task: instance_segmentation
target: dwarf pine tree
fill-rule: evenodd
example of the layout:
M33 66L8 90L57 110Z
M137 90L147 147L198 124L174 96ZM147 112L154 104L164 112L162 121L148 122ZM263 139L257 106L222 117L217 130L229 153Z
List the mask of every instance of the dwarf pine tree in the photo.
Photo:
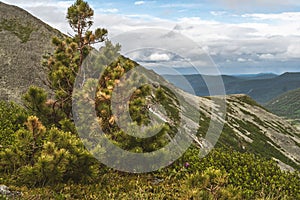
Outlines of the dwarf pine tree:
M70 26L76 34L72 37L68 37L63 39L56 37L51 40L55 47L54 53L46 56L42 65L48 69L48 77L46 83L55 93L56 100L52 103L56 105L52 108L58 108L62 110L68 118L72 118L71 114L72 106L71 108L72 99L72 95L75 79L85 58L93 48L91 45L105 41L107 33L106 29L99 28L94 31L90 30L93 24L92 18L94 14L93 10L88 3L82 0L77 0L72 6L68 8L68 12L66 17Z
M130 74L132 70L139 65L135 62L120 55L118 59L106 67L102 77L99 78L95 102L96 106L95 108L97 113L100 125L104 133L120 147L126 150L134 152L152 152L165 146L173 135L177 131L175 127L178 120L177 112L173 112L170 108L177 109L177 104L171 99L175 98L171 94L167 96L167 91L161 87L156 88L148 84L145 84L137 88L135 86L141 82L143 83L146 78L143 73L134 72ZM156 106L152 104L161 104L164 108L169 110L166 113L167 117L174 121L173 125L168 122L164 123L157 119L153 119L151 117L158 118L148 110L152 106ZM138 137L142 134L149 137L143 138ZM123 114L128 112L130 116ZM115 108L114 114L112 108ZM126 77L126 81L122 78Z
M119 127L115 120L121 120L117 114L113 114L111 108L113 102L111 98L116 85L122 84L121 78L138 64L125 57L119 55L120 45L113 45L110 41L106 39L107 30L103 29L90 30L93 24L93 17L94 13L87 3L82 0L77 0L69 9L66 17L70 26L76 34L72 37L60 38L55 37L52 41L55 47L53 54L46 55L42 65L47 68L48 74L46 83L55 94L55 100L49 100L42 91L36 88L31 88L24 98L26 106L33 112L32 114L38 116L47 128L54 124L65 131L75 132L71 121L78 118L72 115L72 96L79 96L73 93L75 80L81 80L82 77L78 77L80 72L89 73L93 71L93 77L98 83L95 101L91 102L94 109L97 113L99 123L104 132L108 134L114 140L127 150L139 151L137 147L141 147L143 151L152 151L165 145L168 141L170 137L166 134L170 128L170 124L163 122L163 129L153 125L151 132L157 132L158 134L143 140L137 137L126 136L126 132ZM144 125L151 125L150 113L148 109L153 99L157 99L158 103L164 103L163 107L168 108L168 114L171 119L174 112L170 108L177 109L176 105L172 106L167 106L174 104L163 94L166 90L159 90L155 92L156 89L147 85L143 85L135 90L132 94L128 102L123 102L124 105L129 105L129 111L131 119L140 128ZM91 69L86 70L83 66L85 60L89 54L93 49L92 44L105 42L97 57L97 64L104 70L102 77L98 77L97 70ZM138 81L146 78L139 74L128 82L127 88L134 88ZM85 126L76 130L88 130ZM88 80L82 80L86 85ZM129 92L124 89L124 95ZM76 104L81 102L79 98ZM123 112L122 107L118 111ZM171 131L176 132L174 127ZM134 126L129 123L129 127ZM129 120L125 119L125 122Z
M13 143L0 151L0 166L1 164L0 176L4 177L8 175L17 185L21 184L25 184L29 186L40 186L56 184L60 182L74 181L75 182L87 182L96 177L98 170L99 164L95 158L85 149L80 139L69 132L65 132L53 127L50 129L46 129L36 116L29 116L26 124L27 128L22 128L15 133L16 136Z

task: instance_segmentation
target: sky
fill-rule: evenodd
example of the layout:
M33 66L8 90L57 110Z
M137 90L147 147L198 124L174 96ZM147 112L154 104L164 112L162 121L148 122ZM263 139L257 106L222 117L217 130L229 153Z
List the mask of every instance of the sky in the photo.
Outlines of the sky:
M300 72L300 0L198 0L188 1L146 0L142 1L126 0L105 1L99 0L86 0L95 11L94 22L94 27L102 27L108 29L109 33L108 37L121 43L123 49L126 49L129 57L161 73L168 73L171 68L179 68L184 73L192 73L191 66L199 67L202 74L214 74L216 70L210 70L215 67L221 74L242 74L267 73ZM3 2L21 7L50 25L67 34L73 34L65 18L67 9L75 1L53 0L3 0ZM138 41L144 44L137 50L132 50L126 46ZM141 35L146 36L140 40ZM164 35L159 36L158 32Z

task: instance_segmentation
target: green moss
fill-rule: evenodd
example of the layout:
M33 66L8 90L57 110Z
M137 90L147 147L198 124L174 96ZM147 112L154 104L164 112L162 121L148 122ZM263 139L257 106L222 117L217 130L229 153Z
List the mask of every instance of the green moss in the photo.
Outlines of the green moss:
M1 31L5 30L10 32L17 36L21 41L21 43L25 43L29 40L31 33L37 29L33 27L33 25L28 23L23 25L18 21L16 19L12 19L10 20L4 19L4 20L0 22L0 31Z

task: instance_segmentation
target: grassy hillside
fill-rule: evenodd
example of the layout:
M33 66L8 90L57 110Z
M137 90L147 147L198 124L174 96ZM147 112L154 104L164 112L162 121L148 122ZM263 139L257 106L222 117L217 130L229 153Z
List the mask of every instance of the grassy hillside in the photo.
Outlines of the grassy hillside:
M179 159L167 167L154 172L140 174L120 172L113 170L98 162L84 149L79 139L70 133L54 128L46 128L33 117L24 118L28 113L16 105L2 102L0 108L7 115L1 115L1 120L6 119L14 122L14 126L6 127L12 131L6 134L10 137L9 144L1 147L0 155L1 161L0 175L1 175L0 183L10 187L6 196L14 199L148 199L237 199L241 200L248 199L298 199L300 196L299 173L283 172L277 165L275 161L250 153L240 153L228 147L214 149L206 157L199 158L199 149L196 145L192 145ZM35 149L33 160L29 162L31 158L31 149ZM221 141L228 142L228 138L224 137ZM9 137L1 138L1 143ZM225 130L224 136L230 137ZM0 194L0 199L5 196ZM23 121L27 121L25 127ZM66 158L64 152L68 152ZM55 141L55 145L50 144ZM2 124L0 128L4 128Z
M292 119L300 119L300 103L299 98L300 100L300 89L295 89L297 90L292 90L285 93L273 99L266 104L265 107L272 112L280 116L281 116Z

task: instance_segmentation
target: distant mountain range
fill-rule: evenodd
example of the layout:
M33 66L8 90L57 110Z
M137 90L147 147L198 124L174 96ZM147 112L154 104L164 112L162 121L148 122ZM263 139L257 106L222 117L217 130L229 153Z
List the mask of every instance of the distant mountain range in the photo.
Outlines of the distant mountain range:
M226 94L247 94L259 103L264 104L276 97L288 91L295 89L300 88L300 72L295 72L291 73L287 72L281 75L271 74L262 74L240 75L223 75L221 76L223 80ZM209 96L208 88L204 80L206 78L213 80L218 78L217 76L205 75L193 74L195 75L183 75L186 80L188 81L195 92L196 95L201 96ZM163 75L167 80L176 86L188 92L193 93L190 88L186 87L186 84L182 84L182 76L178 75ZM218 84L213 86L218 88Z
M239 78L252 80L259 79L263 79L274 78L278 76L279 76L279 75L272 73L260 73L256 74L240 74L230 75L228 76L233 76Z

